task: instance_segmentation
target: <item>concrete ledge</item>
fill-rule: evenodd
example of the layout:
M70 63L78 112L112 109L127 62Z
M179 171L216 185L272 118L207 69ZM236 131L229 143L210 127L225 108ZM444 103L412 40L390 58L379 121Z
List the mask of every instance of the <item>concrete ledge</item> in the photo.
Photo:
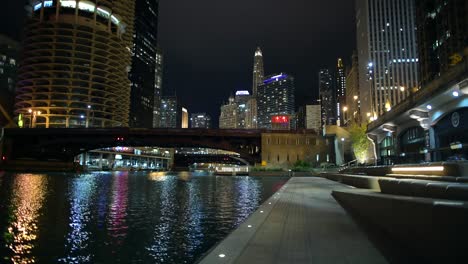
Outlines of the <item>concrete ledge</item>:
M388 240L393 240L407 250L407 254L414 257L417 263L464 263L468 257L468 206L466 202L410 197L382 194L370 191L336 190L332 194L339 202L355 216L363 219L379 230L386 234Z
M380 187L378 182L379 178L379 177L359 175L339 174L335 174L323 173L318 176L334 181L338 182L358 188L369 189L380 191Z
M434 198L468 201L468 184L464 183L441 182L425 181L426 180L402 179L381 178L377 181L380 185L382 193L391 194L411 196Z

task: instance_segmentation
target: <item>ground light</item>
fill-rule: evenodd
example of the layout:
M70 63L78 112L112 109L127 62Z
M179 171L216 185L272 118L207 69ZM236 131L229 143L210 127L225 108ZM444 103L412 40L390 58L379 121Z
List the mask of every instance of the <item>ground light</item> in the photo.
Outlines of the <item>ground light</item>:
M442 166L429 166L425 167L400 167L392 168L392 171L395 172L416 172L421 171L427 172L440 171L444 171L444 167Z
M223 254L219 254L220 259L221 258L223 258L227 255Z
M459 92L457 91L453 91L452 94L454 97L458 97L459 96Z

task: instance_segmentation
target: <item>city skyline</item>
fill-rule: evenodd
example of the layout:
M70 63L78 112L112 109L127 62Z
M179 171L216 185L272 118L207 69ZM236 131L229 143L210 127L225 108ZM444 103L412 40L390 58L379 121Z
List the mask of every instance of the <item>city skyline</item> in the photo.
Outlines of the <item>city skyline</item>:
M337 57L344 57L345 64L349 64L349 57L355 47L354 8L352 1L338 0L328 1L319 5L297 1L289 1L280 5L274 1L237 2L233 5L221 5L215 1L207 1L199 3L183 1L161 1L158 38L165 57L163 95L172 95L167 92L177 90L177 95L190 111L199 112L207 112L214 117L219 116L219 107L229 95L237 90L250 90L252 86L252 58L257 46L261 47L264 54L268 54L265 64L265 75L283 71L293 74L296 80L298 105L309 103L318 97L318 81L315 73L321 68L333 68ZM0 23L12 25L8 28L2 28L0 32L19 40L21 34L21 15L25 15L24 6L25 1L8 1L4 6ZM287 15L287 20L277 21L276 17ZM275 39L278 34L283 35L281 39ZM193 92L193 86L197 86L197 93ZM223 12L226 16L215 15ZM204 95L210 94L209 101ZM341 20L330 19L335 16ZM214 118L215 125L218 119Z

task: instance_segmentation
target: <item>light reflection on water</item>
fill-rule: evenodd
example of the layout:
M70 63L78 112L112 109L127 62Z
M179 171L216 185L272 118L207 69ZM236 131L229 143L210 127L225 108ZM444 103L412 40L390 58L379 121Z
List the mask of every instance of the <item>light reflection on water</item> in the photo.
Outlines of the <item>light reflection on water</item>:
M33 252L38 235L38 218L40 215L40 210L43 205L47 182L45 175L40 175L18 174L15 179L12 188L11 204L9 208L11 222L7 229L7 233L5 233L4 238L7 246L12 252L10 259L12 263L32 263L37 262Z
M171 175L163 173L131 172L54 175L10 174L0 175L0 202L0 231L3 235L0 241L0 263L31 263L36 262L47 263L192 263L233 230L282 184L286 182L287 178L264 178L213 176L196 176L186 173Z

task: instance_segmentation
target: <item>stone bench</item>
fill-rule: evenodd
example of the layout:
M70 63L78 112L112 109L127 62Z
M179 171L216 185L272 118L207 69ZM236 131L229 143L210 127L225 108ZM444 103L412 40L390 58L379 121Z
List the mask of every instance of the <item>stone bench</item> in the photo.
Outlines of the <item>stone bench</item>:
M454 200L459 200L468 201L468 184L462 183L444 182L440 182L424 180L405 179L385 178L380 178L378 181L382 193L400 195L422 197L436 198Z
M468 258L468 253L467 249L468 241L468 206L467 202L415 197L385 194L367 190L357 190L350 189L333 191L332 195L358 220L366 224L366 229L382 235L382 240L387 242L396 247L402 247L395 250L399 253L406 254L400 262L409 263L461 263Z

